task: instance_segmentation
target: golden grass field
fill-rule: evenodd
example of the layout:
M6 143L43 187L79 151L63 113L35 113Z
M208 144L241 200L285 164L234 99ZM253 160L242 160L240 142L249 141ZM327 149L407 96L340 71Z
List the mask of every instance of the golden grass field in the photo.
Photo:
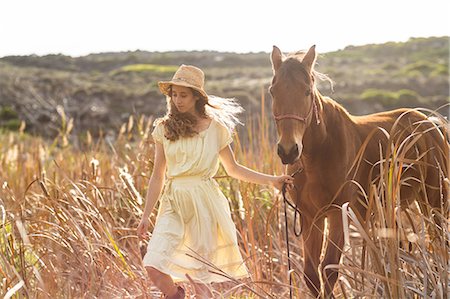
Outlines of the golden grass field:
M20 132L4 132L0 134L0 295L6 298L160 298L160 294L147 279L141 263L140 245L135 232L143 210L143 199L151 173L154 147L151 139L152 117L130 117L128 123L124 124L115 140L101 137L94 140L87 132L76 147L69 138L73 124L62 111L60 135L52 143ZM374 192L368 198L370 212L367 223L358 222L351 209L344 209L343 215L350 221L346 230L347 242L341 265L335 265L341 273L334 292L338 298L444 298L449 295L449 238L448 219L439 214L444 224L441 228L431 219L425 219L415 206L402 210L395 201L400 181L396 173L398 166L393 155L384 162L382 178L373 188ZM252 276L252 281L239 281L213 286L217 298L289 298L283 207L281 196L272 188L232 180L221 170L216 179L229 200L241 247ZM234 149L238 161L244 165L263 172L280 174L284 170L276 154L275 144L270 141L268 120L257 117L246 123L247 137L235 136ZM296 298L309 298L308 292L302 277L302 259L301 240L293 236L293 212L289 210L291 253L295 286L293 293Z

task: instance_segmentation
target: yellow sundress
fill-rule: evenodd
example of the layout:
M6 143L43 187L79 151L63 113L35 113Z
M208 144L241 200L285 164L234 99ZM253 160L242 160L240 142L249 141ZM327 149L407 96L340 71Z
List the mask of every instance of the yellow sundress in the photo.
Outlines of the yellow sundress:
M161 196L156 223L143 260L144 266L151 266L171 276L175 282L186 281L185 273L189 274L193 279L204 283L229 281L225 276L213 273L217 271L215 267L236 279L250 276L243 260L237 243L236 228L232 220L228 201L213 178L219 167L219 151L232 142L232 137L229 131L220 121L213 119L208 128L193 137L181 138L175 141L170 141L164 137L164 128L161 123L156 126L152 133L154 140L162 144L164 148L166 160L166 180L164 189Z

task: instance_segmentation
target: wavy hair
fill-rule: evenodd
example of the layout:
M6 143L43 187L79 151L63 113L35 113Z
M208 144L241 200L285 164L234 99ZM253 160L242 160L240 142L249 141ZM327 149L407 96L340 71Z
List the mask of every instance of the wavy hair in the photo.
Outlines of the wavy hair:
M193 88L190 88L194 96L199 98L194 106L196 110L202 118L212 118L223 124L228 130L233 131L237 124L242 124L236 116L244 110L235 99L217 97L215 96L210 96L207 98ZM162 123L164 127L164 135L169 140L174 141L182 137L192 137L199 133L194 129L198 122L196 117L190 113L181 113L176 107L171 98L171 86L168 93L170 95L166 97L167 103L167 112L165 116L156 120L154 124Z

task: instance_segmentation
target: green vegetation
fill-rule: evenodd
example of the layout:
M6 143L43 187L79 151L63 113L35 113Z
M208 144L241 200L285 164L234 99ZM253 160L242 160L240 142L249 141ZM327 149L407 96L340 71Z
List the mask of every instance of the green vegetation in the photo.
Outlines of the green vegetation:
M27 123L27 131L52 138L59 134L55 106L61 105L80 131L90 130L95 137L102 131L115 132L122 121L135 112L156 116L162 115L166 107L165 100L157 88L158 80L169 80L179 64L194 64L204 69L208 94L237 98L244 107L248 116L261 110L261 93L265 96L266 112L271 110L270 97L267 90L272 78L272 72L269 53L251 53L241 54L210 51L194 51L154 52L136 51L131 52L94 54L75 58L62 55L33 56L12 56L0 58L0 100L3 106L14 106L19 118ZM338 51L319 54L316 67L318 71L328 74L335 82L333 92L327 83L318 82L320 91L326 96L330 96L342 104L353 114L366 114L399 107L421 107L434 110L449 103L449 37L432 37L428 38L412 38L406 42L347 47ZM449 109L442 109L441 113L449 117ZM316 49L320 53L320 42Z
M412 90L403 89L396 92L392 92L384 90L374 89L367 89L360 96L361 100L366 101L372 103L381 103L385 107L389 108L398 106L409 107L418 107L423 104L422 100L419 94Z
M124 72L151 72L164 73L168 73L173 74L178 68L178 66L163 65L145 64L132 64L134 65L130 65L124 66L122 67L117 70L112 71L111 74L113 75Z
M436 65L434 69L432 71L430 75L433 76L439 77L440 76L449 76L449 67L448 63L446 64L442 64Z
M399 72L403 75L410 76L427 76L431 75L433 76L448 75L449 71L448 70L448 63L441 64L429 61L420 60L409 64L401 68Z
M11 119L2 124L2 127L8 130L11 130L16 131L20 128L21 122L20 120L16 119Z
M13 106L8 105L6 106L0 106L0 129L7 130L18 131L21 125L21 121L18 114L14 108Z
M18 114L17 113L12 106L0 106L0 120L5 120L16 119L18 118Z

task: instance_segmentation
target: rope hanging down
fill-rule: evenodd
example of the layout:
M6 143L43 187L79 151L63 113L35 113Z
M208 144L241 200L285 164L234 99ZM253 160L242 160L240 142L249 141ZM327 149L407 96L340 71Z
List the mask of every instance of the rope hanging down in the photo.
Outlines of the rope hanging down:
M297 237L299 237L302 231L302 222L301 213L295 204L291 203L287 198L286 193L287 192L285 183L282 188L282 192L284 204L285 224L286 244L288 259L288 271L290 290L289 288L290 295L290 299L292 299L292 277L291 273L290 252L288 226L287 205L291 206L294 210L294 232ZM293 177L302 171L302 168L300 168L290 176ZM297 227L296 225L298 216L300 223L299 227L299 231L297 231ZM298 191L298 190L294 184L294 188Z

